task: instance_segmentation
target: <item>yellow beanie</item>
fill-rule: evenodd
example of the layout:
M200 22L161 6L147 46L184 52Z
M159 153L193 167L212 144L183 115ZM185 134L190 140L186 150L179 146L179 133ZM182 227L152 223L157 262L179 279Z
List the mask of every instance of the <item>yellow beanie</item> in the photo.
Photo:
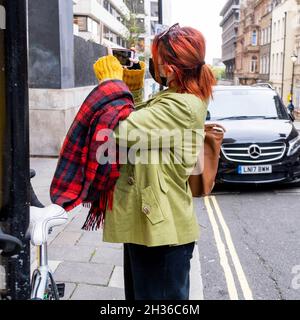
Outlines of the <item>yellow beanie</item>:
M123 68L121 64L117 58L112 55L108 55L103 57L99 58L93 66L95 74L98 80L113 79L123 80Z
M123 78L123 80L131 91L138 90L142 88L143 88L144 84L145 68L146 64L142 61L139 61L140 67L141 65L141 70L134 70L124 69Z

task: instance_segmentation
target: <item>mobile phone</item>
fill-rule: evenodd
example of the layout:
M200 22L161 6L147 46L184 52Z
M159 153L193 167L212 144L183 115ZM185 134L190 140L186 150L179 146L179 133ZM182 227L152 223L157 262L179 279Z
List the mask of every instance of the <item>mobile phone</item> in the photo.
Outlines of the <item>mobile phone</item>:
M131 57L133 60L134 56L134 52L133 51L129 49L125 49L113 48L112 50L112 54L119 60L122 66L131 67L132 67L133 63L130 59Z

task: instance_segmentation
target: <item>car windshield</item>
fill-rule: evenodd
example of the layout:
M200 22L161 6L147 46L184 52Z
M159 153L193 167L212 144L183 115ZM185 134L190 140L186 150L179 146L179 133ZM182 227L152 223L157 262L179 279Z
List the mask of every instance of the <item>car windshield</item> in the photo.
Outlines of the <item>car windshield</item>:
M255 90L244 89L242 90L215 90L213 97L209 103L208 110L207 120L241 120L262 118L265 119L288 119L288 115L278 96L271 90Z

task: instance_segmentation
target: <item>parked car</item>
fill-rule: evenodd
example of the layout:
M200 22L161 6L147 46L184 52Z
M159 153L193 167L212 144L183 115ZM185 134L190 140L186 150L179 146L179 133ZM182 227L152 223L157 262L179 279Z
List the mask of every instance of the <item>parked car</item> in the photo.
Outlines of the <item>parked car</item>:
M300 181L300 135L293 123L293 119L280 98L274 90L268 87L252 86L215 86L213 98L208 107L207 123L218 123L225 127L226 131L222 146L216 182L219 183L254 184L286 182L296 182Z

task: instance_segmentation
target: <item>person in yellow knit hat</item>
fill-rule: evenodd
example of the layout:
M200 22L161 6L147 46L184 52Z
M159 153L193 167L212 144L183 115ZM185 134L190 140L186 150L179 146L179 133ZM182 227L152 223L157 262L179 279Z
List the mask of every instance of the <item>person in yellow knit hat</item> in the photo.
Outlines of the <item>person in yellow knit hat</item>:
M188 149L184 150L184 143L177 143L176 147L185 151L180 163L173 163L176 157L174 144L171 145L171 161L167 163L126 163L121 166L120 175L115 186L112 210L107 210L104 221L103 242L124 243L124 271L125 299L130 300L189 300L189 279L190 265L195 243L199 237L199 228L193 206L192 194L188 182L188 171L193 169L197 160L197 154ZM112 55L100 58L94 65L95 73L100 82L112 79L122 79L136 97L135 110L125 120L121 121L114 131L117 143L131 148L137 142L130 139L130 135L137 129L144 134L139 137L139 143L144 149L151 148L146 141L161 141L161 136L156 136L159 130L166 132L177 130L183 134L188 129L203 145L204 137L204 125L207 112L207 105L212 93L212 88L215 83L215 78L211 70L205 63L205 39L198 30L188 27L181 27L177 24L155 37L152 48L152 57L149 62L149 70L155 81L168 88L145 102L139 101L141 95L135 94L142 90L144 82L145 64L139 61L137 70L124 69ZM160 143L156 154L162 159L163 147ZM192 149L197 150L196 139L192 139Z

